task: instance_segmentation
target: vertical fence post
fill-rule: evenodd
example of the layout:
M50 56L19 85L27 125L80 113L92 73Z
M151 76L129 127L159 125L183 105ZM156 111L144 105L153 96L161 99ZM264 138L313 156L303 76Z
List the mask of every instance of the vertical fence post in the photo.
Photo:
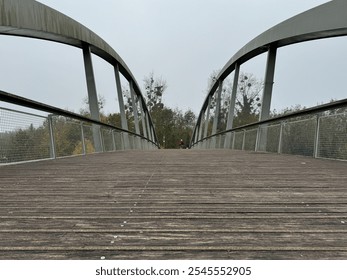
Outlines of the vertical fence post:
M51 114L49 115L48 116L49 131L50 139L50 157L54 159L56 158L55 140L53 127L53 123L52 114Z
M207 110L205 122L204 137L205 138L207 137L208 133L208 129L210 114L210 109L212 98L213 97L209 96L207 108Z
M235 135L236 133L234 130L233 135L232 148L232 150L234 150L235 142L235 137L236 139Z
M201 116L201 117L199 125L199 130L197 142L198 140L199 142L202 138L203 134L202 134L204 126L203 126L205 119L205 110L204 112Z
M141 118L141 122L142 126L143 135L146 139L148 137L147 133L147 129L145 116L145 112L143 108L143 102L141 98L139 101L139 102Z
M81 136L82 150L82 154L85 155L86 155L87 152L85 142L84 130L83 126L83 122L80 123L81 131Z
M316 126L315 135L314 148L314 152L313 157L316 158L318 157L319 151L319 141L320 125L320 116L318 113L316 116Z
M283 132L284 122L282 121L280 125L280 133L279 137L278 150L278 154L281 154L282 152L282 142Z
M111 131L112 135L113 150L114 151L116 151L116 142L113 128Z
M245 148L245 143L246 133L246 129L243 130L243 135L242 150L246 149Z
M257 152L259 149L259 144L261 132L261 126L259 125L257 129L257 134L256 138L255 151Z

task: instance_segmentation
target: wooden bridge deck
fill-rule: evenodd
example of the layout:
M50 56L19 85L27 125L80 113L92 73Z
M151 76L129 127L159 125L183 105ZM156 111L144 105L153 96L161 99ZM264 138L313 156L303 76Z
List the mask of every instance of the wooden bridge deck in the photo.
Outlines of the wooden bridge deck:
M160 150L156 151L131 151L100 154L0 167L0 259L226 259L347 259L347 162L320 160L303 157L224 150Z

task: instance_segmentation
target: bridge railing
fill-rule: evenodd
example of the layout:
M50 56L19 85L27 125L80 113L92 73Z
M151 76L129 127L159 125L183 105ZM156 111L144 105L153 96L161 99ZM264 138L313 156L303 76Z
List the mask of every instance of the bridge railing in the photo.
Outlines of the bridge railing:
M0 101L33 109L44 113L32 114L1 108L0 113L0 163L6 163L47 158L52 158L97 152L102 152L120 149L140 149L158 148L156 133L144 98L133 74L118 53L99 36L78 22L55 10L34 0L13 0L9 1L0 0L0 35L26 37L57 42L81 49L81 55L83 59L87 89L90 118L18 96L0 90ZM102 122L100 112L93 65L92 60L94 54L113 66L121 126L117 127ZM130 131L123 96L122 85L124 81L128 84L133 108L135 132ZM22 82L19 77L18 82ZM13 108L12 104L9 108Z
M269 29L252 40L235 53L215 78L203 103L191 140L190 146L194 148L226 148L295 154L347 160L346 99L279 117L271 118L271 103L275 78L276 58L278 49L290 45L308 41L341 36L347 36L347 1L334 0L323 4L291 18ZM237 96L240 92L239 85L241 79L240 70L243 64L263 53L267 53L266 63L262 94L259 100L259 122L254 123L240 127L234 127L235 108L237 107ZM227 116L221 114L223 83L233 73L232 89L226 103L229 107L224 109ZM221 128L222 118L227 128Z
M347 160L347 99L319 106L255 123L220 132L200 140L192 144L192 148L215 149L228 149L269 152L278 153L308 156L312 156L316 158L325 158Z
M1 91L1 98L5 100L5 97L18 105L24 105L32 109L40 110L41 113L35 114L27 112L0 107L0 164L7 164L17 162L39 160L78 155L84 155L97 152L105 152L129 149L152 149L157 148L156 143L143 136L130 131L111 125L99 122L77 114L10 94ZM101 143L101 150L96 147L97 143Z

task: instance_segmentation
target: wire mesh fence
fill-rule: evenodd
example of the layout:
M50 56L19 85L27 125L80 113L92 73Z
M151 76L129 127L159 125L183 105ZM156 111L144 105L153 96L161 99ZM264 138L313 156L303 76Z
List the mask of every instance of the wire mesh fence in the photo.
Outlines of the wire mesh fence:
M340 159L347 160L347 113L339 113L341 114L328 115L320 117L319 122L319 131L317 147L317 157Z
M253 152L256 148L257 137L258 129L249 129L251 130L247 130L243 133L245 133L244 137L243 146L244 151L245 150L253 150Z
M285 123L283 130L282 137L281 152L286 154L290 154L308 156L313 156L314 154L315 137L316 127L316 118L311 118L309 119L301 120Z
M0 163L10 163L14 162L50 158L50 141L48 119L45 117L37 115L24 113L18 111L0 108Z
M231 131L216 135L216 140L223 139L219 146L221 148L241 150L260 151L298 155L309 156L334 159L347 160L347 108L343 108L335 110L328 110L313 114L309 114L298 117L293 117L272 123L257 125L252 126L248 128L235 129ZM199 147L210 148L215 148L211 137L204 140L203 143L199 143Z
M72 118L54 115L42 116L18 111L5 108L0 108L0 164L7 164L17 162L37 160L61 157L90 154L97 151L96 142L101 143L102 152L106 152L125 149L125 142L129 142L129 149L147 149L152 146L148 143L146 145L147 140L135 136L130 133L125 133L109 127L86 122L82 122Z

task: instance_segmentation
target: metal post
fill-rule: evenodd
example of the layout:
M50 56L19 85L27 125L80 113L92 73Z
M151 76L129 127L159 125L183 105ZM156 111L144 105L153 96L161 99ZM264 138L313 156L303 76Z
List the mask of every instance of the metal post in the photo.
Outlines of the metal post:
M232 92L228 114L227 125L226 130L229 130L233 128L233 121L235 109L236 100L238 84L239 77L240 67L239 63L236 63L235 68L233 84ZM224 147L227 148L231 139L231 134L228 133L225 141Z
M146 122L148 133L148 139L152 141L153 141L151 129L151 127L149 123L149 116L147 115L148 113L147 111L147 114L145 116Z
M234 130L233 135L233 139L232 146L232 150L234 150L235 143L235 139L236 137L235 136L236 132Z
M231 97L230 102L228 117L226 130L229 130L233 128L233 121L235 108L237 92L238 82L239 79L240 65L237 63L236 62L235 69L233 84L232 93Z
M219 85L216 97L216 104L214 120L212 130L212 135L216 134L217 130L218 123L220 112L221 95L223 86L223 81L221 80L219 80Z
M135 131L138 134L140 134L139 120L138 113L138 109L135 92L133 86L133 82L131 79L129 83L131 96L132 102L134 115Z
M270 114L271 102L274 79L274 78L276 59L277 48L273 46L272 45L269 49L268 53L265 77L263 95L262 99L261 108L260 121L268 119Z
M274 79L275 68L276 60L277 46L270 46L268 53L266 69L265 74L265 78L263 94L261 106L261 111L259 119L260 121L268 119L270 115L271 102ZM267 128L266 130L267 125L262 125L260 131L259 140L257 150L266 151L267 133Z
M53 126L53 121L51 113L50 115L48 115L49 134L50 136L50 157L54 159L56 158L56 157L55 140Z
M141 120L143 132L143 136L146 138L148 137L147 134L147 127L145 117L145 113L143 109L143 106L142 101L141 99L139 103L140 107L141 115Z
M114 130L111 130L112 134L113 149L113 151L116 151L117 147L116 146L116 141L114 133Z
M210 109L212 98L210 95L209 97L207 111L205 123L204 136L204 138L206 138L208 133L209 118L210 116Z
M285 124L284 122L281 122L280 127L279 143L278 146L278 154L281 154L282 152L282 142L283 132L283 128Z
M255 152L256 152L258 151L260 138L261 132L261 126L258 126L257 131L256 141L255 148Z
M114 67L115 77L116 81L116 85L118 100L121 118L121 123L122 129L123 129L128 131L128 126L125 112L125 108L124 103L121 85L121 83L119 71L119 67L118 62ZM124 133L124 147L125 149L129 149L130 148L129 137L128 133Z
M223 85L223 81L221 80L219 80L219 85L216 97L216 104L214 118L212 129L212 135L216 134L218 125L218 123L220 116L219 116L220 114L221 96ZM216 148L216 137L213 137L211 142L211 146L214 148Z
M83 54L85 70L86 79L88 92L88 99L91 117L94 120L100 121L99 108L95 81L91 53L89 44L83 44ZM94 144L96 152L102 152L101 134L99 126L93 124L93 136Z
M317 158L319 153L319 141L320 125L320 116L321 115L317 114L316 121L316 129L315 134L314 151L314 155L313 153L314 158Z
M205 120L205 112L201 115L201 119L199 125L198 141L202 139L203 125L203 124Z
M134 115L135 131L138 134L140 134L139 120L138 113L138 108L136 99L135 95L136 96L133 85L133 81L131 79L129 83L129 84L132 102L133 111ZM134 142L137 148L140 149L141 147L140 138L136 137L135 138L135 142Z
M86 155L87 151L86 150L85 139L83 126L83 122L80 123L81 129L81 136L82 150L82 154L85 155Z
M243 133L243 139L242 146L242 150L244 150L245 146L246 131L244 128Z

